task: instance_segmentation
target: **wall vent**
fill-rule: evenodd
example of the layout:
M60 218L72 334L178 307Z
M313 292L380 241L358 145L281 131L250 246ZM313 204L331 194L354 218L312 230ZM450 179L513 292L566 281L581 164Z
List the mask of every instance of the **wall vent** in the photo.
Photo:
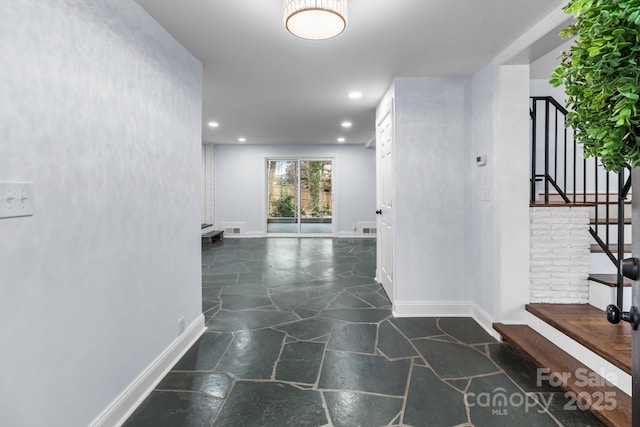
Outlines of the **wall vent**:
M222 222L221 225L224 232L224 237L234 237L241 236L245 234L245 223L240 223L236 222L232 223L228 223Z
M358 235L367 236L375 236L377 233L377 224L374 222L358 222L357 225L357 233Z

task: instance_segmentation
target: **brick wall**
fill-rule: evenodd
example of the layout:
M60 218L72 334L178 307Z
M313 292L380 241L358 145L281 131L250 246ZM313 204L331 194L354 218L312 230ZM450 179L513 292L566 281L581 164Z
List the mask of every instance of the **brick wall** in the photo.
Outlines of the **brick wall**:
M589 212L588 207L531 207L530 212L530 303L588 303L589 293L589 286L588 277L590 265L590 255Z

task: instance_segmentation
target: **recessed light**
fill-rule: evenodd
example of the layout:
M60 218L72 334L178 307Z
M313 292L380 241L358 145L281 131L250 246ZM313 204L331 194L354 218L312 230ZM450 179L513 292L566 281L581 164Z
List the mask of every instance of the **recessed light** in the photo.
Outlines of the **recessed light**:
M353 91L348 94L349 99L350 98L353 99L357 99L362 97L362 93L358 91Z
M240 137L239 139L238 137L238 142L246 142L246 138L242 137Z
M219 123L214 121L210 121L208 124L209 127L215 128L219 127Z
M348 121L343 121L345 122L342 122L341 126L344 128L350 128L352 127L352 123Z
M339 137L338 139L337 137L337 142L342 143L343 143L347 140L343 137Z

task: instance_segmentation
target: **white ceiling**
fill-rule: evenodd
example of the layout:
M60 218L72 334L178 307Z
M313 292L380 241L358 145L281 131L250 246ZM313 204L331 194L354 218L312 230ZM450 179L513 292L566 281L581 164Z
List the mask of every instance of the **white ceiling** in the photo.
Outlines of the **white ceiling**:
M283 0L135 0L145 9L172 35L204 64L203 142L238 145L238 137L246 137L246 144L335 144L338 136L344 136L349 144L366 144L374 138L374 108L394 77L472 75L528 29L563 4L565 0L349 0L347 29L336 38L322 41L302 40L288 33L283 25ZM357 101L346 96L350 90L360 90L365 95ZM339 124L346 119L354 123L350 130L343 130ZM211 119L220 122L219 128L213 129L206 125Z

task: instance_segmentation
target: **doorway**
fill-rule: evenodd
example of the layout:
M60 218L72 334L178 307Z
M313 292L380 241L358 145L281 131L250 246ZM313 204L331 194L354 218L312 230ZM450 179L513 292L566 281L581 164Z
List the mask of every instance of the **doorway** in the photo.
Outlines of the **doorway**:
M334 223L333 219L335 208L333 193L334 159L267 159L266 165L267 175L267 235L317 235L321 236L334 235Z

